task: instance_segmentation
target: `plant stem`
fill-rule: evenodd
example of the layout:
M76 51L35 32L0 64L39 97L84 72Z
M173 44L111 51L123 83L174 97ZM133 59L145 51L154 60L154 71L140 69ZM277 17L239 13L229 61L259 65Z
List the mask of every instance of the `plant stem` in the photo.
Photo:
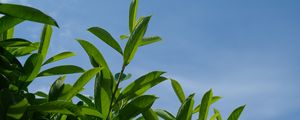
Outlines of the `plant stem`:
M113 89L113 93L111 99L109 110L109 112L107 116L106 120L108 120L109 117L112 109L115 96L118 89L119 85L121 81L121 78L124 72L126 66L124 65L123 65L120 73L117 80L117 83L114 90Z

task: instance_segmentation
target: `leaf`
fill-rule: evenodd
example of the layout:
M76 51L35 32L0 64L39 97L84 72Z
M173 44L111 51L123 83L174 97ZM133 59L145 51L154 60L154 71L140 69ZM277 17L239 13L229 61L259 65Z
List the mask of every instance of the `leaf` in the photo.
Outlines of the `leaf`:
M176 118L169 112L165 110L160 109L156 109L155 111L157 114L159 116L165 120L176 120Z
M13 105L9 106L8 110L7 111L7 116L15 119L20 119L23 115L26 110L26 109L29 105L29 104L26 98L24 98L24 99L17 103Z
M62 76L60 77L52 84L50 89L49 92L49 96L48 101L52 101L57 100L61 93L62 93L64 86L64 81L66 77L67 76Z
M82 107L82 112L84 115L88 115L93 116L100 118L104 118L102 114L96 110L91 108L86 107Z
M91 79L98 73L100 72L100 70L104 69L102 68L101 68L97 67L99 68L94 68L87 71L82 74L79 78L74 84L72 88L66 93L68 94L62 95L62 99L63 98L68 101L69 100L77 94L79 93L79 91L83 89L83 88L90 80Z
M142 112L143 117L147 120L159 120L157 114L150 108L144 112Z
M131 78L132 75L129 73L126 75L127 74L122 74L121 79L121 81L123 81ZM119 78L120 74L121 73L116 73L115 76L115 80L117 80Z
M192 112L193 112L194 98L193 98L195 94L191 94L183 103L180 107L177 113L176 120L191 120Z
M220 96L216 96L212 97L212 100L210 101L210 105L214 104L216 102L223 97ZM200 108L201 104L200 104L194 109L193 113L196 113L200 111Z
M38 53L42 55L43 56L43 60L44 60L47 54L47 53L49 46L52 33L52 29L50 25L44 25L44 26L41 36L40 45Z
M8 30L8 29L12 28L18 24L24 21L23 19L18 18L7 15L0 18L0 33L2 33Z
M54 62L64 59L74 56L75 56L75 53L67 51L68 52L63 52L56 55L55 55L44 62L43 65L44 65Z
M120 35L120 39L123 40L129 38L129 35L127 35L123 34L125 35Z
M241 106L235 109L230 115L227 120L238 120L241 114L245 107L245 105L244 105L242 106Z
M40 70L42 63L43 59L41 54L37 53L33 54L26 60L24 67L25 75L27 76L25 80L25 82L30 82L34 80L38 74Z
M0 42L0 46L5 47L17 47L28 46L32 44L30 41L24 39L18 38L12 38L14 39L9 39L1 41Z
M38 91L34 93L36 95L40 97L47 98L48 98L48 95L45 93L41 91Z
M131 3L129 10L129 30L131 34L134 30L136 23L136 17L138 6L138 0L132 0Z
M16 49L12 48L14 49L11 49L11 53L15 56L18 57L28 55L32 53L34 51L38 50L39 44L38 42L34 43L33 43L27 46L20 47L16 47Z
M88 106L94 108L95 106L92 100L89 98L81 94L77 94L76 97L77 97L81 100L85 102Z
M171 79L171 81L172 87L176 94L181 103L183 103L185 100L185 95L183 90L180 84L175 80Z
M119 112L118 118L121 120L127 120L134 117L143 112L144 112L149 109L157 98L158 97L156 97L152 95L144 95L140 96L134 99L122 108Z
M212 99L213 94L211 89L207 92L206 92L202 98L200 106L199 116L199 120L207 120L208 114L210 103L210 102Z
M48 76L58 75L71 74L85 72L83 71L85 70L80 67L72 65L60 65L62 66L58 66L51 68L50 68L39 73L37 77Z
M150 37L146 37L142 39L142 41L139 46L143 46L157 42L161 41L161 38L158 36L154 36Z
M210 119L211 120L216 120L217 118L220 114L219 113L215 113Z
M111 35L111 34L104 29L99 27L92 27L87 30L90 31L92 33L104 42L110 46L122 55L123 54L122 49L118 43Z
M127 98L129 99L142 94L148 90L149 89L167 79L168 78L162 77L160 76L164 73L166 72L158 71L153 71L139 78L133 82L128 85L121 93L119 97L119 101L120 100L126 97Z
M56 26L58 27L58 25L54 19L42 12L41 11L34 8L20 5L11 4L7 4L1 3L0 6L0 13L3 14L8 15L22 19L27 20L33 21L36 22L43 23Z
M216 119L218 120L222 120L222 118L220 112L216 109L214 109L214 113L217 114L219 114Z
M149 16L144 18L143 18L139 24L137 24L137 25L133 31L133 33L131 34L125 47L123 58L124 60L124 64L123 64L124 66L128 65L133 58L143 37L147 29L148 24L150 20L151 16Z

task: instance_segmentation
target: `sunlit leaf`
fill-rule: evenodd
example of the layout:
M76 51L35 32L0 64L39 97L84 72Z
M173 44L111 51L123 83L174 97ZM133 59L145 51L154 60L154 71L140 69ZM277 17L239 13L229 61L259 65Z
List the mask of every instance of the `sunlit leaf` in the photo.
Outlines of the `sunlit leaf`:
M95 107L95 106L92 100L84 95L80 94L77 94L76 97L77 97L81 100L85 102L89 107Z
M0 6L0 14L3 14L8 15L22 19L27 20L43 23L51 25L54 25L58 27L58 25L54 19L37 9L34 8L21 5L11 4L7 4L1 3Z
M26 60L24 67L24 70L27 77L26 77L25 81L28 82L29 82L35 79L35 78L38 74L42 65L43 60L43 56L41 54L37 53L33 54Z
M73 65L60 65L62 66L58 66L51 68L50 68L39 73L37 77L48 76L58 75L71 74L85 72L83 71L85 70L80 67Z
M44 25L44 26L41 36L40 44L38 52L40 54L43 56L43 60L44 60L47 54L49 46L52 33L52 27L49 25Z
M12 28L18 24L24 21L23 19L18 18L7 15L5 16L4 16L0 18L0 33L2 33L6 31L11 28Z
M159 120L158 116L150 107L149 109L143 112L142 113L142 114L145 119L146 120Z
M245 105L241 106L235 109L230 115L227 120L238 120L245 107Z
M24 99L13 105L9 106L8 110L7 111L7 116L15 119L20 119L23 115L25 113L26 109L30 104L28 102L26 98L24 98Z
M64 85L64 81L66 77L67 76L62 76L60 77L52 84L50 88L48 101L52 101L57 100L59 96L62 92Z
M129 35L120 35L120 39L123 40L129 38Z
M217 114L219 114L216 119L218 120L222 120L222 118L220 112L216 109L214 109L214 113Z
M17 57L28 55L35 51L39 49L39 42L35 42L37 43L33 43L27 46L19 47L14 47L11 49L10 50L13 55Z
M186 99L185 96L184 92L180 84L175 80L171 79L171 81L172 87L176 94L181 103L183 103L185 100Z
M68 52L63 52L56 55L55 55L44 62L43 65L44 65L54 62L64 59L74 56L75 56L75 53L67 51Z
M217 113L213 114L213 116L209 119L212 120L216 120L217 118L220 114L218 113Z
M133 32L136 25L136 18L138 7L138 0L132 0L131 3L129 10L129 30L131 34Z
M213 95L212 90L210 90L204 94L201 101L199 115L199 120L207 120L208 114L210 103L210 102L212 99Z
M143 46L154 43L161 41L161 38L158 36L153 36L151 37L144 37L139 45L139 46Z
M194 98L194 94L191 94L182 104L179 109L177 113L176 120L191 120L192 112L193 112Z
M176 120L175 116L174 116L169 112L165 110L160 109L156 109L155 111L159 117L163 118L165 120Z
M210 100L210 105L214 104L216 102L223 97L219 96L213 96L211 102ZM193 112L194 113L196 113L200 111L200 108L201 104L200 104L197 106L196 107Z

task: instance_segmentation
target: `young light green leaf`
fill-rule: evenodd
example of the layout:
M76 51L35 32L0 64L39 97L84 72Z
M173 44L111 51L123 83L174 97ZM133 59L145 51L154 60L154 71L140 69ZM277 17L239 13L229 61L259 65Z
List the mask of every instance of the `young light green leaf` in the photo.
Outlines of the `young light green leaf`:
M181 103L183 103L185 100L186 99L185 96L184 92L180 84L175 80L171 79L171 81L172 87L177 96Z
M12 28L18 24L24 21L23 19L18 18L7 15L0 18L0 33L2 33L10 29L11 28Z
M48 101L53 101L58 99L63 90L64 86L64 81L66 77L67 76L62 76L60 77L52 84L49 92L49 96Z
M44 27L41 35L40 46L38 52L40 54L43 56L43 60L44 60L47 54L47 53L49 46L52 33L52 27L49 25L44 25Z
M0 6L0 14L10 15L11 16L26 20L34 21L35 22L43 23L56 26L58 27L58 25L54 19L42 12L41 11L34 8L21 5L11 4L7 4L1 3Z
M165 110L160 109L156 109L155 111L159 117L163 118L165 120L176 120L175 116L174 116L169 112Z
M144 37L141 42L139 46L143 46L157 42L161 41L161 38L158 36L153 36L151 37Z
M199 115L199 120L207 120L208 114L210 103L212 99L213 94L212 91L213 90L210 90L204 94L201 101Z
M124 60L124 64L123 64L124 66L128 65L133 58L143 37L147 29L148 24L150 20L151 16L148 16L141 20L142 21L138 24L137 25L133 31L133 33L131 34L125 47L123 58Z
M104 29L99 27L92 27L87 30L96 36L110 46L122 55L123 54L122 49L118 43L111 35L111 34Z
M241 114L245 107L245 105L244 105L242 106L241 106L235 109L230 115L227 120L238 120Z
M144 112L149 109L157 98L158 97L156 97L152 95L144 95L140 96L134 99L125 106L119 111L118 118L121 120L127 120L134 117L143 112Z
M24 98L24 99L17 103L13 105L9 106L8 111L7 109L7 114L5 114L9 117L16 119L20 119L23 115L25 113L26 109L30 104L28 102L26 98Z
M37 53L33 54L26 60L24 67L25 75L26 75L26 79L23 81L27 82L30 82L35 79L39 72L42 65L43 57L41 54Z
M0 46L5 47L19 47L28 46L32 44L30 41L24 39L18 38L12 38L14 39L9 39L1 41L0 42Z
M216 120L217 118L220 114L218 113L217 113L213 114L213 116L209 119L212 120Z
M142 113L142 114L145 119L146 120L159 120L158 116L150 107L149 109L143 112Z
M160 76L164 73L166 72L158 71L153 71L139 78L133 82L128 85L121 93L119 97L119 99L121 99L125 98L125 97L129 99L142 94L147 91L147 90L160 83L166 80L168 78L162 77Z
M210 103L211 106L213 104L223 97L219 96L215 96L213 97L212 98L212 99ZM200 108L201 104L199 104L193 111L193 113L196 113L200 111Z
M194 98L194 94L191 94L183 103L179 109L177 113L176 120L191 120L192 112L193 112Z
M220 112L216 109L214 109L214 113L217 114L219 114L216 119L218 120L222 120L222 118Z
M77 97L84 102L90 107L94 108L95 106L92 100L84 95L80 94L77 94L76 97Z
M54 62L64 59L74 56L75 56L75 53L67 51L65 52L60 53L56 55L55 55L44 62L43 65L44 65Z
M138 0L132 0L131 3L129 10L129 30L131 34L133 32L136 25L136 18L138 7Z
M125 35L120 35L120 39L123 40L129 38L129 35L123 34Z
M71 74L85 72L83 71L85 70L80 67L73 65L60 65L62 66L58 66L51 68L50 68L39 73L37 77L48 76L58 75Z

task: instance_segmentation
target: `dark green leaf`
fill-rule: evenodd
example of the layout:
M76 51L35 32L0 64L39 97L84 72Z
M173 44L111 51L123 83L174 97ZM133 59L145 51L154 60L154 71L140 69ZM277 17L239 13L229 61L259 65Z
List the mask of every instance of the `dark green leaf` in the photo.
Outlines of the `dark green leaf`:
M132 0L129 10L129 30L131 34L133 32L136 25L136 18L138 7L138 0Z
M36 95L40 97L47 98L48 98L48 95L45 93L41 91L38 91L34 93Z
M33 51L38 50L39 44L38 42L34 43L33 43L27 46L20 47L16 47L16 49L12 48L14 49L11 49L11 53L15 56L18 57L28 55L32 53Z
M83 71L85 70L80 67L72 65L60 65L62 66L58 66L51 68L50 68L39 73L38 76L38 77L47 76L59 75L70 74L85 72Z
M199 120L207 120L208 114L210 103L212 99L213 94L212 91L213 90L208 90L210 91L206 92L202 98L200 106L199 116Z
M43 59L42 55L37 53L33 54L26 60L24 67L25 75L27 76L25 80L25 82L30 82L35 79L39 72L42 65Z
M241 114L245 107L245 105L244 105L242 106L241 106L235 109L230 115L227 120L238 120Z
M9 39L1 41L0 42L0 46L5 47L17 47L28 46L32 44L30 41L24 39L18 38L12 38L14 39Z
M91 27L93 28L89 28L88 31L89 31L99 38L114 49L121 54L123 54L122 49L118 43L111 35L111 34L104 29L99 27Z
M158 36L153 36L151 37L144 37L141 42L139 46L142 46L150 44L161 41L161 38Z
M147 29L148 24L150 20L151 16L148 16L141 20L142 21L138 24L137 25L133 31L133 33L131 34L125 47L124 54L124 58L123 56L124 62L124 66L128 65L133 58L136 52Z
M181 103L183 103L185 100L185 95L183 90L180 84L175 80L171 79L171 81L172 87L176 94Z
M141 96L140 96L134 99L120 110L118 117L121 120L127 120L134 117L143 112L144 112L149 109L157 98L158 97L156 97L152 95L143 95Z
M18 24L24 21L25 20L21 19L7 15L0 18L0 33L2 33L6 31L11 28L12 28Z
M56 55L55 55L44 62L43 65L58 61L64 59L74 56L75 56L75 53L67 51L68 52L63 52Z
M51 25L54 25L58 27L58 26L55 20L49 16L37 9L25 6L12 4L5 4L1 3L0 6L0 13L3 14L8 15L22 19L27 20L43 23Z
M157 115L150 107L149 109L143 112L142 113L142 114L145 119L146 120L159 120Z
M62 93L64 86L64 80L66 77L67 76L64 76L60 77L52 84L49 92L49 96L48 101L52 101L57 100L61 93Z
M176 120L175 116L174 116L169 112L165 110L159 109L155 110L155 111L157 114L159 116L165 120Z
M179 109L177 113L176 120L191 120L192 112L193 112L194 98L194 94L191 94L183 103Z
M20 119L23 115L26 110L26 109L29 105L29 104L26 98L24 98L24 99L17 103L13 105L9 106L7 113L7 116L15 119Z

